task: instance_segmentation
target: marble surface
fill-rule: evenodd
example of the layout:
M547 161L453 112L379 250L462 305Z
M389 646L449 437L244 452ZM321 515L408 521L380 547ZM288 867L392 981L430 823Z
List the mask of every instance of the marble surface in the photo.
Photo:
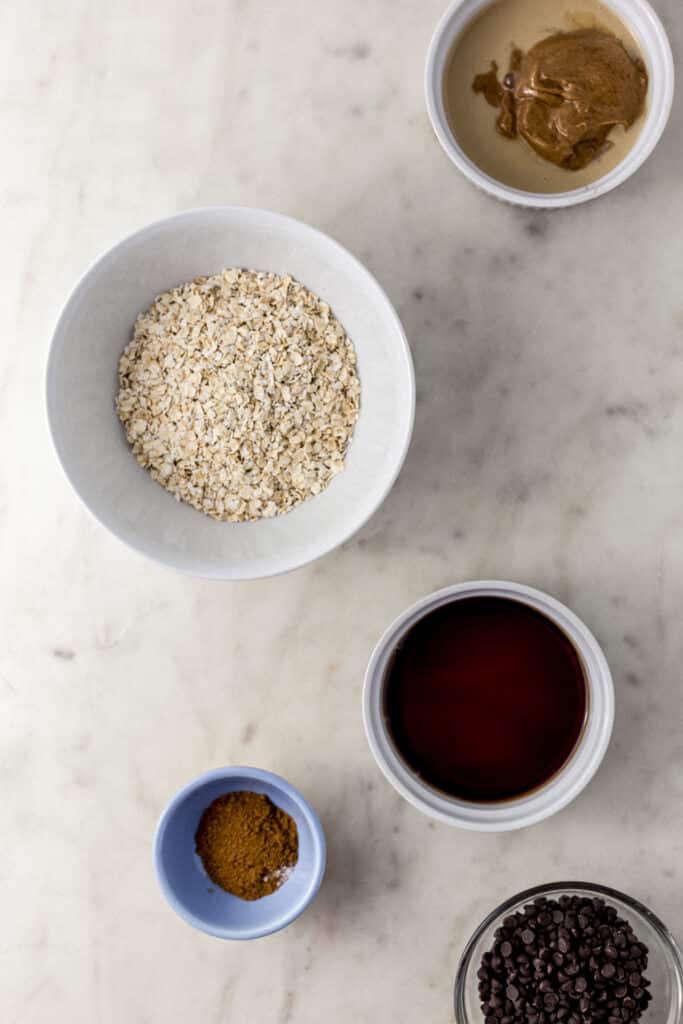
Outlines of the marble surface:
M658 151L632 181L598 202L553 216L507 208L475 191L446 160L427 126L421 91L424 52L445 0L299 0L291 6L254 0L72 1L4 5L0 35L4 343L0 352L0 565L0 746L2 787L0 1017L9 1024L345 1022L450 1021L454 968L469 931L493 905L522 886L575 875L626 889L652 905L683 939L683 746L681 689L683 573L683 179L680 168L683 122L679 103ZM180 578L126 550L93 521L69 490L51 451L43 415L43 366L49 336L63 298L89 261L128 231L175 210L212 203L252 204L293 214L334 235L369 265L398 307L413 346L418 382L417 430L404 472L382 510L346 548L287 578L225 586ZM410 602L436 587L473 577L506 577L542 587L570 604L601 638L614 674L618 710L614 738L602 769L582 796L559 816L526 832L497 836L462 833L430 822L398 798L379 774L366 745L360 717L361 680L370 649L387 623ZM223 944L190 929L167 908L154 883L150 845L159 810L179 785L210 766L243 761L283 773L314 802L328 833L330 870L315 905L289 930L252 944ZM655 0L679 56L683 42L679 0Z

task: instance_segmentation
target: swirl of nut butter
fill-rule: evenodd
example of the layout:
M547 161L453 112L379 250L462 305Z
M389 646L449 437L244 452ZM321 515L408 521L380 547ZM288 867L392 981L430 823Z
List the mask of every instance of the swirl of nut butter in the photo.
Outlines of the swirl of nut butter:
M631 56L616 36L595 27L568 32L558 32L538 42L524 55L520 49L513 49L509 69L501 84L498 79L498 69L494 61L488 72L475 76L472 87L476 93L482 93L489 104L501 109L496 124L498 132L508 138L522 137L543 158L569 170L577 170L586 166L610 145L608 134L618 124L628 130L643 111L648 84L647 72L641 59Z

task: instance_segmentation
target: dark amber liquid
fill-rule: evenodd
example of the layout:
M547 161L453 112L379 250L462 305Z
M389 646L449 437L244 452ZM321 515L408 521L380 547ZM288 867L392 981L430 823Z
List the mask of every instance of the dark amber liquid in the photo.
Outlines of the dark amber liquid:
M399 755L426 783L458 798L473 801L499 801L522 795L542 785L560 770L571 755L583 730L587 701L583 667L576 650L563 631L540 612L518 601L497 597L472 597L453 601L427 614L410 629L395 653L384 680L384 712L391 737Z

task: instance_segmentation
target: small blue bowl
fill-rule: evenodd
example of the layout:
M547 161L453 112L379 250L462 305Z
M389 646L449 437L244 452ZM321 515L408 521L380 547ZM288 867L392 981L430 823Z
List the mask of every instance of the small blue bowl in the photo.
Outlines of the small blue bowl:
M191 781L174 796L161 815L156 832L154 844L155 869L163 894L172 908L191 925L217 938L241 940L258 938L280 930L296 919L311 904L320 886L326 865L326 846L323 830L315 812L299 792L282 778L270 772L254 768L233 766L214 769ZM195 835L202 814L215 798L235 790L247 790L268 796L275 804L294 818L298 831L298 860L289 878L272 894L254 901L246 901L226 892L211 882L195 849Z

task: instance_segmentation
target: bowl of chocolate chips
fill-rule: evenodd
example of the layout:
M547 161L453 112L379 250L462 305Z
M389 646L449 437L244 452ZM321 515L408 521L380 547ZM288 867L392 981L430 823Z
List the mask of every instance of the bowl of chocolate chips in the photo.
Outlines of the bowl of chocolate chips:
M561 882L534 887L507 900L486 917L468 943L460 961L455 982L455 1014L458 1024L638 1024L678 1024L683 1008L683 963L680 949L665 925L645 906L630 896L604 886L582 882Z

